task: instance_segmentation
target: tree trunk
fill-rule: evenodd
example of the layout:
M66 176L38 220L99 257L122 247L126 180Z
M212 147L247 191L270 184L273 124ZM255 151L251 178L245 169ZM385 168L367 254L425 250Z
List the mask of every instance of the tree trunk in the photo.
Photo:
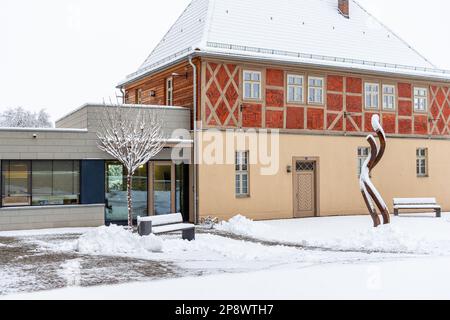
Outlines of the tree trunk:
M127 174L127 199L128 217L128 225L129 227L133 227L133 223L132 206L132 192L131 194L132 188L132 175Z

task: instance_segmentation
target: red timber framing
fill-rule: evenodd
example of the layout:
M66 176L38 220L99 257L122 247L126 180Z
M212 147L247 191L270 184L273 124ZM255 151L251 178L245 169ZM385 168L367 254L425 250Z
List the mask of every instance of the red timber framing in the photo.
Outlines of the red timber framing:
M227 128L247 127L258 128L275 128L291 132L308 132L328 134L365 134L372 131L370 121L374 114L380 115L381 123L388 135L399 136L429 137L450 138L450 83L427 82L404 78L395 78L330 71L243 63L238 61L202 60L201 99L201 117L204 127ZM243 100L243 74L244 70L261 72L261 96L259 100ZM304 81L303 96L304 102L298 104L288 103L287 94L287 74L303 76ZM308 77L323 77L324 85L323 104L308 104ZM365 83L374 83L379 85L379 108L375 110L365 109L364 88ZM419 112L414 109L414 87L428 88L428 112ZM383 107L383 85L395 86L395 109L386 111Z

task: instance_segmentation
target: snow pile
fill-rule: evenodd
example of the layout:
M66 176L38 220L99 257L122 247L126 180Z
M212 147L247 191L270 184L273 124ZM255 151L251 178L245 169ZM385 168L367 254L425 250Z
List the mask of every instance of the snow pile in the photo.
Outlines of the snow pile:
M119 226L112 225L108 227L103 226L87 232L85 234L81 235L79 239L75 241L74 248L77 252L85 254L112 255L122 255L126 254L137 255L144 255L150 252L160 252L162 249L162 241L157 237L153 235L142 237L129 231L124 228Z
M372 228L361 231L356 231L344 238L335 238L334 241L330 241L318 242L317 245L337 250L349 250L375 252L404 253L427 253L427 248L421 244L426 244L425 240L412 237L404 233L401 228L391 225L382 225L377 228Z
M215 226L215 229L222 231L228 232L237 235L244 236L254 238L262 238L266 240L270 235L272 231L270 226L266 225L263 223L256 223L252 220L246 217L241 215L237 215L228 221L223 221L219 224Z
M258 240L278 242L282 245L296 245L313 248L320 248L328 250L341 251L354 251L373 252L396 253L430 253L434 252L436 248L434 244L415 235L410 235L404 232L399 227L391 225L384 225L377 228L368 228L356 229L351 232L341 235L337 235L331 237L325 233L329 232L324 228L322 236L308 236L300 230L295 231L291 229L287 229L280 226L275 226L261 222L256 222L240 215L234 217L227 222L223 222L215 227L218 230L225 231L237 235L244 236ZM317 231L320 231L321 225L317 220Z

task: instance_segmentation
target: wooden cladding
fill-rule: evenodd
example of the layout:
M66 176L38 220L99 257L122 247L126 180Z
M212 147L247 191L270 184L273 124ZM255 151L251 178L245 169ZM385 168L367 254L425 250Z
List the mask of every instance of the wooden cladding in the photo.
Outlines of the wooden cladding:
M434 84L396 79L367 76L310 71L258 65L253 66L237 63L227 63L219 61L202 61L202 82L201 109L202 121L206 127L237 128L270 128L335 132L371 132L371 117L375 114L380 115L381 123L388 134L413 135L450 136L450 86L442 84ZM261 99L254 101L243 99L242 70L261 71ZM289 103L287 96L287 74L303 76L303 103ZM324 83L323 105L308 104L308 77L322 78ZM380 95L378 101L378 109L365 109L364 87L365 83L374 83L379 84ZM426 113L414 111L414 102L413 91L415 87L428 87L428 109ZM383 98L381 89L385 84L395 87L394 109L383 109Z
M127 86L125 89L126 97L126 103L133 103L153 105L167 105L168 101L171 101L173 106L180 106L192 109L193 105L193 69L187 61L158 73L153 74L137 82ZM172 79L171 85L173 86L170 91L167 87L168 83L167 79ZM200 74L198 61L194 61L198 66L198 80ZM169 91L172 93L172 99L167 96Z

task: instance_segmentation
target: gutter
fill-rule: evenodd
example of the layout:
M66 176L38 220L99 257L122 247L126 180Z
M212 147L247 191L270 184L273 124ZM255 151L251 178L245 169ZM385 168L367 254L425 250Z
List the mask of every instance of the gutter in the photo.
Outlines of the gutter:
M197 186L197 180L198 182L197 175L197 69L196 65L192 61L192 54L189 57L189 63L193 69L193 124L194 136L193 151L194 155L193 170L193 181L194 211L194 223L197 224L199 223L198 205Z

